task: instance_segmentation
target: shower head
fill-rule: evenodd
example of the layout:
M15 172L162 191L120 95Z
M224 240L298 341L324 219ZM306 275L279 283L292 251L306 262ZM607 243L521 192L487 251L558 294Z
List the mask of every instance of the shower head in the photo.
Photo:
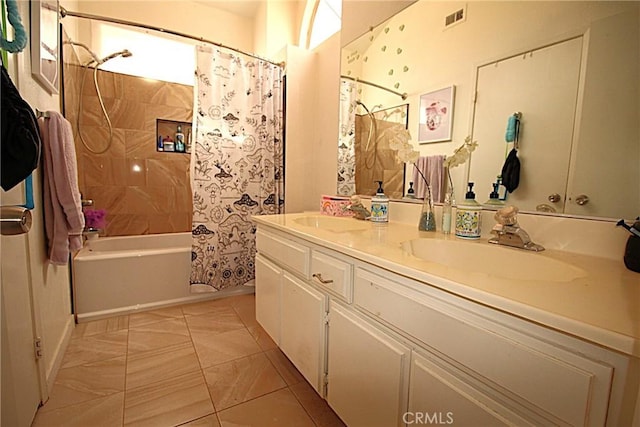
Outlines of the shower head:
M92 59L87 64L86 62L85 66L93 65L97 67L98 66L108 61L109 60L119 56L128 57L132 56L132 53L127 49L113 53L101 59L97 55L96 53L91 50L88 46L83 43L70 40L66 43L77 46L81 47L87 51L90 55Z
M98 61L97 65L101 65L109 60L119 56L126 57L130 57L133 55L132 54L129 50L125 49L124 50L113 53L109 55Z

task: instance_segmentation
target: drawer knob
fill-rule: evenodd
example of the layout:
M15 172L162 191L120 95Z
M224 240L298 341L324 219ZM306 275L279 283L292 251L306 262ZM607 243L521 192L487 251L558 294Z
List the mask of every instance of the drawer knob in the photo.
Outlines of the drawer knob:
M311 276L313 277L317 279L318 279L319 282L323 284L328 284L333 283L333 280L331 279L327 280L323 279L321 274L319 273L315 273Z

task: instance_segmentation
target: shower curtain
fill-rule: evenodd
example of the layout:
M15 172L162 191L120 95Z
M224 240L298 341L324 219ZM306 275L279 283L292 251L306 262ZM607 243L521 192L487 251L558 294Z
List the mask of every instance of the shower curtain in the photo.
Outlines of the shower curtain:
M340 132L338 144L338 174L337 178L338 186L338 194L349 196L356 193L355 178L356 167L355 150L355 111L356 89L355 82L343 79L340 86Z
M194 91L193 148L191 158L191 172L193 200L192 246L190 288L192 292L213 292L246 284L254 279L255 241L256 228L251 219L252 215L280 213L284 203L282 68L260 60L246 60L234 54L211 47L199 46L196 51L197 59L196 81Z

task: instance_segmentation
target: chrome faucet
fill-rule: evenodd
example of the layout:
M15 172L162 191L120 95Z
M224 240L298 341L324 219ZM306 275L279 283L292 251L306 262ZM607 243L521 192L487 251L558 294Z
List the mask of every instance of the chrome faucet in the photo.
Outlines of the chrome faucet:
M531 241L531 239L527 232L518 225L517 220L517 215L518 209L512 206L508 206L497 211L494 217L498 223L493 228L490 233L495 236L489 239L489 243L497 244L529 250L538 252L544 250L544 247Z
M343 209L350 211L354 214L354 219L364 220L368 219L371 215L370 211L363 205L359 196L355 195L351 197L351 203Z

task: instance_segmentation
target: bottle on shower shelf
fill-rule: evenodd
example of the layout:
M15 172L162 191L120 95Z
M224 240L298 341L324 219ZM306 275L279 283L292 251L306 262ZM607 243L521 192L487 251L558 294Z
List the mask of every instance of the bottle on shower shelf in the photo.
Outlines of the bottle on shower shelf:
M192 137L191 130L189 130L187 135L187 139L185 148L185 152L187 153L191 153L192 143Z
M185 152L185 147L184 136L181 125L177 125L177 130L175 136L175 151L178 152Z

